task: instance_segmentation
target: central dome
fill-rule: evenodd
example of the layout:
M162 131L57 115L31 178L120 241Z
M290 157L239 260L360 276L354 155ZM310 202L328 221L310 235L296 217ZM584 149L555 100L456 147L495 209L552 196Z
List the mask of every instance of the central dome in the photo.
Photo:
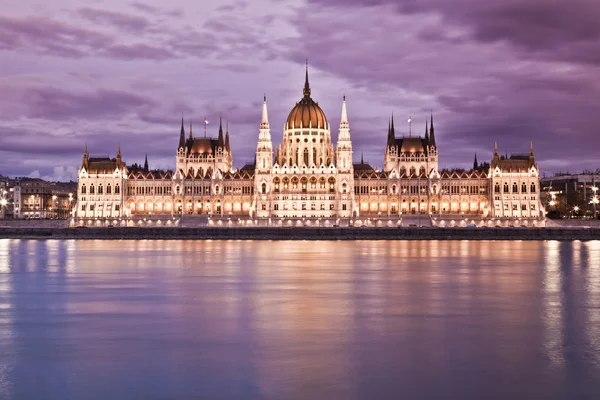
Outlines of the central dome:
M305 84L303 92L304 96L295 106L291 111L286 122L285 129L300 128L308 128L327 129L328 125L327 120L323 111L315 101L310 96L311 92L308 80L308 68L306 74Z

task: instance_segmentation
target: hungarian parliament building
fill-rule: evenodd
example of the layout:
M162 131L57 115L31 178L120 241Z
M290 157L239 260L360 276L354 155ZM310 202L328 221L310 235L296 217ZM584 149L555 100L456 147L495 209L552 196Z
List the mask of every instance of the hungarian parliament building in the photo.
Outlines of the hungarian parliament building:
M426 124L424 136L396 136L393 119L389 122L382 170L363 162L354 163L350 125L344 96L336 146L331 138L331 125L317 102L312 99L307 69L302 97L291 110L284 126L281 145L273 146L265 97L263 104L254 162L234 170L228 128L220 124L217 138L193 136L191 124L187 135L182 121L175 157L175 170L150 170L147 165L126 165L119 147L115 158L90 156L86 146L78 176L77 204L74 209L74 224L116 224L172 224L187 216L201 216L212 224L277 225L374 225L396 226L408 221L437 226L474 225L481 226L541 226L545 215L540 198L539 172L531 145L529 154L501 156L495 144L491 162L477 163L476 157L472 169L440 169L433 117Z

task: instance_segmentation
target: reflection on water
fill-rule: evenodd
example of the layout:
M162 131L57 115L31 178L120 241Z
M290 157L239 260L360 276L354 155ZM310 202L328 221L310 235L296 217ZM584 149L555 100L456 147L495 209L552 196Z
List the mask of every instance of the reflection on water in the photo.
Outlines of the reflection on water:
M42 241L0 240L0 399L71 398L267 398L271 399L344 398L600 398L600 242L566 242L370 241L346 242L190 241Z

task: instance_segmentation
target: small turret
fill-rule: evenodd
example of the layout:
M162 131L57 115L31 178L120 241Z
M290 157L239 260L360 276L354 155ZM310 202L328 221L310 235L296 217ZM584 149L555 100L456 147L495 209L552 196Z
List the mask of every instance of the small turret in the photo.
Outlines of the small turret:
M189 136L189 140L192 140L193 139L192 130L192 122L190 119L190 125Z
M473 168L474 170L478 169L478 166L479 168L476 152L474 156Z
M145 173L149 172L148 161L147 153L146 152L144 165L143 169Z

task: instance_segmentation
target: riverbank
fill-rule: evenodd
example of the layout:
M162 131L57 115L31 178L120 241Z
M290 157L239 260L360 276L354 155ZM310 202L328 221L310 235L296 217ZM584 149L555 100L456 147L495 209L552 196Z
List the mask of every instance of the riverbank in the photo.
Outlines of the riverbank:
M600 240L600 229L570 228L426 228L410 227L406 228L386 227L368 228L346 227L327 228L311 227L240 227L236 228L216 227L183 228L175 227L147 228L134 227L60 228L6 228L0 228L0 238L31 239L91 239L114 240L130 239L177 240L185 239L216 240L583 240Z

